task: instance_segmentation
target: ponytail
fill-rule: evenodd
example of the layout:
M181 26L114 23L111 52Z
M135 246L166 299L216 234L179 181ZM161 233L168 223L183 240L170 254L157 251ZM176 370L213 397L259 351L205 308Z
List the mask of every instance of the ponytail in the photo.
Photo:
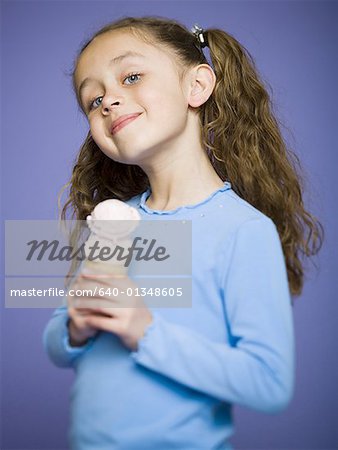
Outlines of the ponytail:
M299 296L303 286L303 268L300 255L315 255L321 247L324 233L321 223L304 208L302 197L303 181L301 176L299 159L291 150L287 149L281 134L278 123L272 112L269 96L259 76L253 60L248 51L229 34L220 29L208 29L206 34L210 51L210 57L216 76L216 83L214 91L203 112L202 140L217 173L223 178L230 181L234 190L245 200L272 219L276 226L280 236L285 258L291 293Z

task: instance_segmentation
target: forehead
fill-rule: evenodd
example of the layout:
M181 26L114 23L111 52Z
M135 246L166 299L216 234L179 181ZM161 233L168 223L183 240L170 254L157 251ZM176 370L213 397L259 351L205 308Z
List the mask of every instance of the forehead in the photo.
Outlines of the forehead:
M128 31L113 30L105 33L94 38L82 53L77 62L74 76L77 86L86 76L91 76L96 70L109 65L119 64L122 60L126 60L128 58L119 59L122 55L127 55L130 60L133 58L141 61L156 62L156 67L162 67L162 64L176 66L173 53L167 48L162 45L156 43L156 45L146 42L143 38ZM116 63L112 60L116 59Z

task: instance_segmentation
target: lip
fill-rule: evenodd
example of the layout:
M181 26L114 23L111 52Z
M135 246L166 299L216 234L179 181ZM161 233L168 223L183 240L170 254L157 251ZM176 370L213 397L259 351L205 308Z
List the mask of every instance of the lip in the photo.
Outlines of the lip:
M131 113L133 114L128 114L120 116L118 119L113 122L110 130L111 134L114 134L122 128L138 117L141 113Z

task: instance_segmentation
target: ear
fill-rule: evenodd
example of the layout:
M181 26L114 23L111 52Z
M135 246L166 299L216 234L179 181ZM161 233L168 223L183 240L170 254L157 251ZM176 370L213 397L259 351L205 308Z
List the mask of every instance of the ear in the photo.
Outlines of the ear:
M191 107L198 107L205 103L213 92L216 82L216 77L214 72L212 68L207 64L200 64L191 70L189 78L190 80L188 96L188 102Z

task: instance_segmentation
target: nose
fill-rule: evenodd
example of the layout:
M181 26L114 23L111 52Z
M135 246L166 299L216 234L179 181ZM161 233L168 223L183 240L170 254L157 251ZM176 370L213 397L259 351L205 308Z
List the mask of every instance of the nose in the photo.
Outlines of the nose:
M104 97L102 101L102 110L104 114L105 114L109 113L113 108L114 110L116 106L117 107L122 103L121 99L112 99L112 96L106 96L108 97Z

